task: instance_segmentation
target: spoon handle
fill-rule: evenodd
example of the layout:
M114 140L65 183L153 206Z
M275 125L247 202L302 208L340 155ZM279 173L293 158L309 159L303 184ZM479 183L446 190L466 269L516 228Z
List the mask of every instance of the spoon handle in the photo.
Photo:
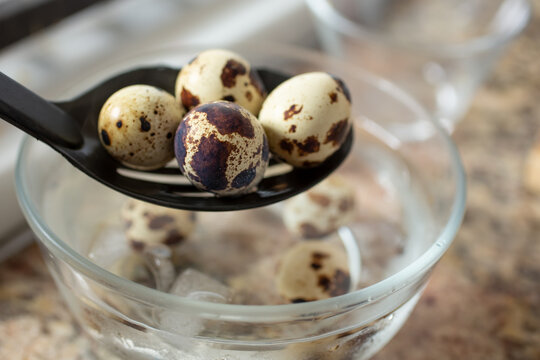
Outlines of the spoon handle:
M52 146L62 146L72 148L79 148L83 143L83 138L76 122L71 116L55 105L39 96L1 72L0 73L0 117L32 136Z

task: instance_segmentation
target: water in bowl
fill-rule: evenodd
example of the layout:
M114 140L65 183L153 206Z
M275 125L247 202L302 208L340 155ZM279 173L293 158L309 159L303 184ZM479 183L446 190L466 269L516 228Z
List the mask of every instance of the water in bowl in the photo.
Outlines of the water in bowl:
M293 246L303 241L325 241L343 249L347 254L351 280L350 291L364 288L384 279L408 265L429 247L434 237L434 226L427 199L413 169L388 146L374 138L358 133L357 140L350 156L337 172L354 189L356 208L353 220L323 238L307 240L292 234L285 225L282 217L284 204L237 212L215 213L197 213L197 229L175 249L175 256L171 257L172 267L162 273L134 266L129 276L143 285L153 287L163 282L160 276L176 277L189 272L189 282L181 285L181 295L204 301L252 305L274 305L287 303L276 287L276 271L284 254ZM81 174L61 159L58 159L55 180L49 182L43 203L46 222L56 234L83 255L110 271L122 275L114 266L118 260L133 255L133 250L127 245L120 210L127 199ZM164 339L161 331L154 332L127 321L124 306L96 295L94 301L102 303L84 308L70 304L74 313L91 335L121 355L144 359L182 358L187 359L217 358L223 354L222 347L210 346L196 349ZM340 359L356 352L355 359L367 358L378 350L398 330L417 300L416 295L395 311L354 332L289 345L273 345L261 350L230 350L228 359L301 359L309 353L328 353L329 358ZM194 337L208 332L200 322L174 318L174 314L150 312L139 316L161 330L190 332ZM103 315L106 307L113 315Z

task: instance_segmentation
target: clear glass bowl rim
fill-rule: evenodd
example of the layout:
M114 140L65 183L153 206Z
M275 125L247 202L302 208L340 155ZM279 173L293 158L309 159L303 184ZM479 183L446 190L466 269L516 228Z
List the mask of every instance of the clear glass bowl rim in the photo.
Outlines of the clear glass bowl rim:
M283 54L293 54L297 58L312 62L314 57L355 71L354 75L392 97L397 98L420 113L422 117L432 122L447 150L451 160L451 167L456 179L456 187L450 215L432 245L414 261L401 270L379 282L362 289L337 297L305 303L278 305L247 305L210 303L183 298L147 287L117 276L96 265L73 249L52 231L41 216L36 204L31 197L26 179L25 166L32 144L38 141L26 135L20 147L15 171L16 193L22 210L31 228L48 250L81 274L112 289L126 297L148 305L185 313L204 314L205 318L232 321L286 321L294 318L298 319L339 313L370 303L396 292L413 282L416 275L424 273L438 261L451 244L458 230L464 215L466 200L466 180L465 173L458 150L448 134L418 103L399 88L388 81L361 69L316 51L294 47L282 44L271 44L272 49ZM172 47L158 47L163 52L185 50L184 45ZM269 45L246 43L238 46L245 46L263 49ZM201 49L201 44L186 46ZM140 56L152 51L144 51Z
M345 34L353 38L363 38L378 44L385 44L393 46L397 48L410 48L425 53L434 54L438 56L453 57L459 58L469 56L474 53L482 52L491 50L509 42L523 30L529 22L532 10L532 6L529 0L513 0L516 1L521 1L526 8L526 15L520 22L516 22L510 31L501 34L491 33L481 36L474 37L465 42L452 44L434 43L415 41L405 42L401 39L396 39L391 36L380 34L356 23L344 16L331 5L329 0L305 0L307 5L320 21L326 23L326 25L340 33Z

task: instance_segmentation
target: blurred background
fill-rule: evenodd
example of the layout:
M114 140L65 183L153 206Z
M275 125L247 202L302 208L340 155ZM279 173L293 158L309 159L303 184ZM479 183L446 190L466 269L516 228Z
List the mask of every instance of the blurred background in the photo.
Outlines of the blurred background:
M509 7L498 13L509 16L495 17L503 35L510 20L529 24L508 47L497 51L493 72L484 74L485 79L452 135L461 152L468 177L468 211L454 245L438 266L417 308L402 331L375 359L381 360L406 359L504 359L540 360L540 142L539 137L540 107L537 102L540 97L540 0L534 0L531 18ZM157 44L165 46L186 43L210 43L224 47L245 41L286 43L323 50L307 3L316 1L288 0L0 0L0 70L46 98L56 82L71 78L87 66L104 61L112 54L127 53ZM63 306L35 248L30 248L0 267L0 308L8 309L0 313L0 356L4 338L21 340L31 333L34 343L41 341L49 348L56 346L56 355L40 357L29 342L26 346L28 358L59 359L87 359L81 355L86 344ZM32 236L25 224L14 194L13 169L21 133L0 120L0 263L32 242ZM24 297L31 292L21 284L26 281L30 284L41 284L41 297ZM427 10L435 27L444 16L433 6ZM40 333L36 330L45 320L58 327ZM429 77L440 76L440 68L432 66L424 69ZM482 0L459 1L449 0L445 3L465 3L473 8ZM364 3L385 4L390 0L365 0ZM15 316L9 313L14 308L25 310ZM490 66L487 60L481 60L481 68ZM15 308L12 299L21 299ZM468 19L472 24L479 16Z

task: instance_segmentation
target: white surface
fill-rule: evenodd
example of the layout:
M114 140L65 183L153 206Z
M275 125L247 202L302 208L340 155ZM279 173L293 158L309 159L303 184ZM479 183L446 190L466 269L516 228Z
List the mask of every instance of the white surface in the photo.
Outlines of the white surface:
M207 0L200 2L193 1L159 0L159 7L154 0L117 0L92 7L58 24L47 31L20 42L0 53L0 68L3 72L44 95L49 84L73 75L89 64L96 64L111 54L141 50L148 46L182 43L212 43L223 47L246 40L266 41L267 40L299 44L308 46L315 43L310 17L302 0Z
M22 214L19 208L15 194L14 164L20 141L22 134L19 130L1 124L0 129L0 220L0 246L2 243L1 239L9 232L13 230L22 223Z
M222 47L247 40L262 42L266 41L291 43L308 46L315 43L310 18L302 0L212 0L196 1L160 0L159 3L152 0L116 0L91 7L34 36L7 48L0 52L0 70L46 98L56 85L76 74L78 70L107 58L108 54L142 50L147 46L151 46L184 43L213 43ZM13 172L16 155L21 137L21 132L12 128L5 129L1 123L0 131L0 245L7 234L21 224L23 219L15 198Z

